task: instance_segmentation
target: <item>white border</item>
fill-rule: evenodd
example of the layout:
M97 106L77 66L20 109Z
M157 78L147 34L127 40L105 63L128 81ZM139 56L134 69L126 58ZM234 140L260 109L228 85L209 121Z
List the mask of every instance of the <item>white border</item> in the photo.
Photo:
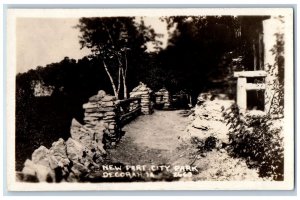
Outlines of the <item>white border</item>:
M292 25L293 18L292 9L284 8L228 8L218 9L214 8L194 9L169 9L159 8L157 9L8 9L7 26L7 85L6 91L7 103L7 129L7 183L9 191L56 191L93 190L97 191L101 190L201 190L282 190L289 190L293 189L294 173L294 140L294 122L293 114L294 110L293 97L293 24ZM16 64L16 25L16 17L62 18L104 16L157 16L180 15L234 15L276 15L283 14L286 18L286 23L287 31L285 32L286 38L285 37L286 44L285 49L286 53L285 62L285 72L286 76L285 81L285 122L284 126L285 140L285 180L281 182L271 182L265 181L261 182L255 181L209 181L187 182L158 182L136 183L63 183L56 184L40 183L36 184L32 183L21 183L15 181L15 126L15 86Z

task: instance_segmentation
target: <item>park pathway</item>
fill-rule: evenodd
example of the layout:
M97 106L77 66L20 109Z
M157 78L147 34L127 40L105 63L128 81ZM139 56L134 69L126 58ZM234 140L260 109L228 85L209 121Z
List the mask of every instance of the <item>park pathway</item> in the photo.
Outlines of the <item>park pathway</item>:
M144 115L140 116L123 128L125 134L115 149L109 149L109 156L112 161L120 162L124 164L133 165L154 165L171 164L172 159L177 156L180 143L180 135L184 134L185 129L189 121L185 115L187 111L182 110L170 111L160 111L156 110L152 115Z
M163 181L186 180L192 181L207 180L262 180L258 176L257 170L248 168L244 160L231 157L225 149L214 149L203 154L199 153L196 145L191 142L191 127L193 119L189 117L190 111L186 110L164 111L156 111L151 115L142 115L138 117L133 121L123 127L125 134L115 148L108 150L108 155L106 159L107 164L126 166L132 166L143 165L147 166L147 173L134 180L147 181ZM169 170L151 171L150 166L170 166ZM117 178L110 181L132 181L132 179L123 179ZM145 176L148 172L152 172L156 175L153 177ZM185 169L179 171L177 174L175 168L181 166ZM205 133L198 129L197 135L200 137ZM189 167L195 166L197 170L191 170ZM207 110L205 114L210 114ZM214 123L212 119L210 123Z

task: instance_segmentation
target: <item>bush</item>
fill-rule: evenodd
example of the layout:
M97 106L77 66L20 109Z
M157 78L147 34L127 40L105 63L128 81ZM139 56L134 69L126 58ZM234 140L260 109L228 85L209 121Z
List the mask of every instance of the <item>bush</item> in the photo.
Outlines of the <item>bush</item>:
M246 159L246 162L249 168L258 168L260 177L270 177L276 180L283 180L284 176L284 158L283 139L280 135L282 128L274 128L274 121L269 114L261 116L243 116L241 113L240 115L238 106L235 103L231 108L229 112L224 112L225 119L230 126L229 131L229 143L230 148L229 149L231 154L236 157L241 157Z
M208 136L210 137L203 139L203 140L196 137L192 137L191 139L191 143L195 145L198 150L199 153L203 153L211 151L215 148L216 148L218 140L216 140L218 139L212 136Z

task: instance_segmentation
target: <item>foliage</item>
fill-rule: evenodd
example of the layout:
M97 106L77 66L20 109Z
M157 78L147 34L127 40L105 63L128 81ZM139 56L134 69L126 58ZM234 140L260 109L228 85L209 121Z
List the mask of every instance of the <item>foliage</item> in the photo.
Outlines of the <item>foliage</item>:
M270 50L275 57L275 61L273 65L267 64L266 66L266 70L270 75L270 76L275 78L270 82L268 83L268 87L273 89L273 95L269 97L268 98L270 102L271 106L268 111L269 113L278 117L282 117L284 113L284 61L284 34L282 30L280 30L273 35L276 37L276 42L271 50ZM282 16L278 16L277 19L280 23L284 24L284 20Z
M238 20L232 16L173 16L163 18L167 23L171 31L167 47L161 51L157 57L160 68L164 70L168 78L163 82L165 87L172 92L176 92L176 90L185 90L190 91L193 98L194 104L199 93L205 90L214 89L217 87L223 87L223 82L219 84L216 81L223 75L223 71L228 69L227 68L226 64L220 65L223 56L225 52L229 52L236 48L237 42L236 32L238 27Z
M230 126L229 129L229 137L231 152L233 156L245 158L248 166L251 168L255 167L259 169L259 173L261 177L271 177L275 180L283 180L284 174L284 158L283 139L280 134L281 134L282 128L276 128L273 120L270 115L256 116L255 115L243 116L239 111L238 105L234 104L229 112L224 112L225 119Z
M81 121L83 116L82 104L86 103L89 97L97 93L100 88L109 91L110 87L106 84L108 80L103 68L99 68L99 62L85 58L77 61L66 57L60 62L56 63L52 63L44 67L38 67L34 70L30 70L26 73L18 74L16 77L16 162L16 169L21 170L26 159L31 157L32 152L41 145L51 147L52 142L60 138L68 139L69 135L70 123L73 117ZM47 86L53 86L54 90L51 96L35 97L33 83L42 82ZM100 80L99 75L102 77Z
M197 148L199 153L203 153L211 151L216 147L218 141L217 138L213 137L214 136L210 136L204 139L205 140L200 139L197 137L192 137L191 139L191 143L197 146L195 147Z
M156 36L153 29L146 27L142 20L141 23L137 23L134 17L96 17L92 18L81 18L78 25L76 27L81 31L80 41L79 41L82 47L90 48L92 53L90 57L99 59L102 63L111 83L114 95L118 98L123 84L124 98L127 98L127 74L129 67L133 65L134 57L138 58L143 56L147 48L146 45L147 42L154 41Z

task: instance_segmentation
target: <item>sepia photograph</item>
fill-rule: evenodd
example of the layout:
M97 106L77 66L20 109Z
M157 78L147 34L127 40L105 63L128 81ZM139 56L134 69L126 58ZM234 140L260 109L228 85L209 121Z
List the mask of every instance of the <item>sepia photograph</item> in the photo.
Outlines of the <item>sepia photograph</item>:
M194 9L7 9L8 84L7 96L9 108L7 130L8 161L7 166L8 191L120 190L267 190L292 190L294 186L294 90L293 8L198 8Z

